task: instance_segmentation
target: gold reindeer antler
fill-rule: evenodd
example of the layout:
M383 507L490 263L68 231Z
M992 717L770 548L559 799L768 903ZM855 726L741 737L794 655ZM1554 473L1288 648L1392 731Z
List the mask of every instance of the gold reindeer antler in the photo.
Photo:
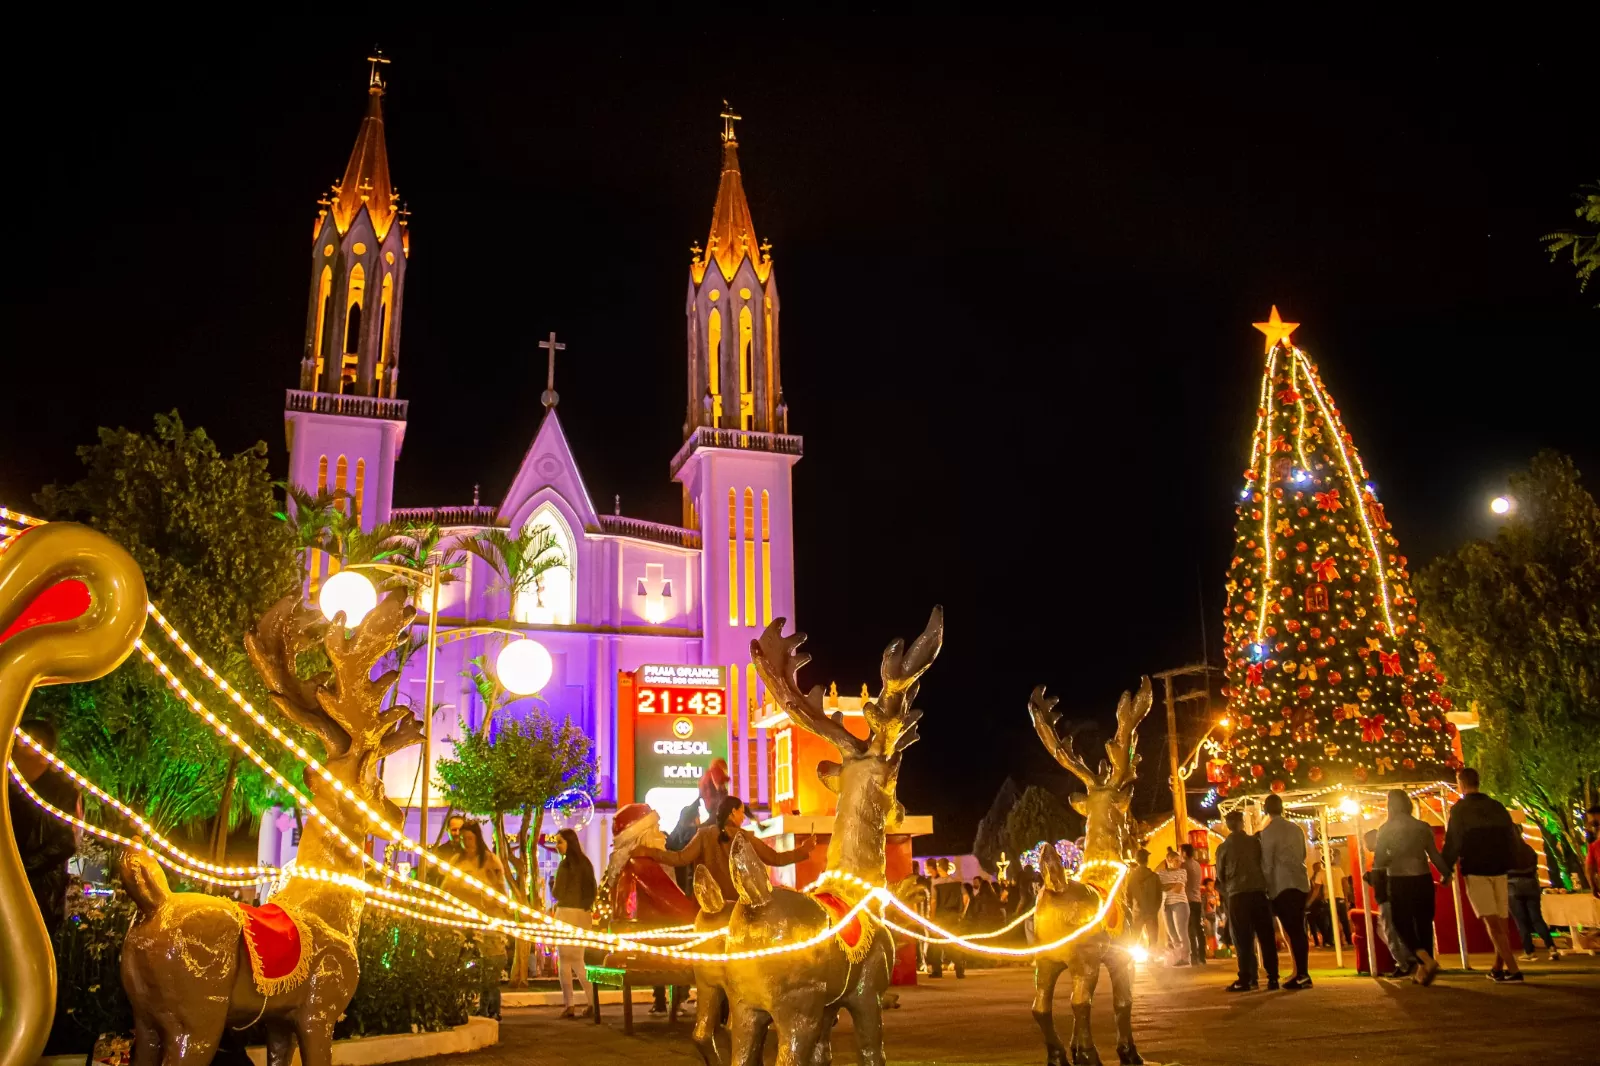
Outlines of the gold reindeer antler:
M1142 679L1137 697L1131 698L1126 691L1120 696L1117 713L1117 730L1114 740L1107 743L1106 750L1110 765L1110 771L1105 782L1112 788L1120 789L1128 787L1135 779L1139 758L1135 752L1137 727L1150 710L1152 699L1151 681L1147 676Z
M823 709L823 689L819 684L803 694L798 677L798 671L811 661L811 656L799 650L807 638L804 633L797 632L785 638L781 632L786 619L780 617L774 619L751 645L752 662L766 687L797 726L831 743L847 759L861 756L867 752L867 743L845 729L842 712L830 717Z
M1046 696L1046 687L1042 685L1034 688L1029 701L1029 712L1036 731L1047 750L1061 766L1071 772L1091 788L1098 787L1100 781L1087 764L1075 751L1071 738L1061 739L1057 726L1061 715L1054 710L1059 698Z
M863 713L870 730L869 750L876 755L887 757L898 755L919 739L916 727L923 713L913 707L920 677L930 667L942 648L943 626L942 608L936 605L923 632L907 650L900 638L890 642L883 655L881 665L882 688L877 699L864 704Z

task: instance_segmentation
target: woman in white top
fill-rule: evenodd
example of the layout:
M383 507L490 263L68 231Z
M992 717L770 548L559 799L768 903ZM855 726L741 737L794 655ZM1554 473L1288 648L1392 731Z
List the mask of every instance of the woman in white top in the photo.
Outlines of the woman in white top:
M1169 849L1164 862L1157 872L1163 891L1163 911L1170 955L1170 964L1174 966L1189 966L1189 948L1187 936L1189 908L1187 896L1187 875L1180 856Z

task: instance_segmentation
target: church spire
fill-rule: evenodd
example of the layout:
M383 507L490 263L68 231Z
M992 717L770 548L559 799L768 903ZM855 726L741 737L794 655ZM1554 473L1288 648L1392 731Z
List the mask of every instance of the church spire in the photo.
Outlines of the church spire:
M714 258L726 280L731 281L741 261L748 256L756 266L757 273L764 281L769 268L756 236L753 220L744 190L737 152L738 142L734 123L741 120L724 99L721 115L723 126L721 137L723 146L721 175L707 243L705 262L701 263L696 281L703 279L704 267Z
M782 435L788 434L787 409L782 396L778 338L779 302L769 244L758 241L742 182L734 123L741 118L723 101L722 166L706 248L694 247L688 301L688 399L684 431L687 439L699 428L734 429Z
M385 89L381 68L390 62L379 50L370 55L367 107L342 180L320 201L322 208L315 223L305 341L301 359L300 390L388 399L397 398L399 331L405 269L409 253L408 219L390 179L382 101Z
M333 190L332 211L340 233L346 232L362 207L366 206L371 217L375 235L380 241L386 236L397 214L396 194L391 182L387 157L381 100L386 90L379 67L391 62L379 49L368 57L370 65L367 108L342 180Z

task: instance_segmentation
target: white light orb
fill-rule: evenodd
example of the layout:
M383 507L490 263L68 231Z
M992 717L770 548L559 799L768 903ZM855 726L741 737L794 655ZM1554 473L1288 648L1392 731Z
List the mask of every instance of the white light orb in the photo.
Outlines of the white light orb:
M1136 945L1131 948L1129 953L1135 962L1142 964L1149 961L1150 955L1147 949L1141 945Z
M1355 800L1351 798L1346 798L1339 804L1339 809L1345 816L1354 816L1360 813L1361 809L1361 805Z
M497 655L495 670L501 685L508 691L518 696L532 695L542 690L553 674L553 660L547 649L537 641L524 638L509 642Z
M338 614L343 613L345 627L354 628L377 606L378 598L377 591L370 581L358 571L344 570L332 576L323 584L318 597L318 606L325 618L333 622Z
M1512 502L1510 498L1505 496L1497 496L1491 501L1490 506L1491 511L1497 515L1504 515L1509 513L1512 508Z

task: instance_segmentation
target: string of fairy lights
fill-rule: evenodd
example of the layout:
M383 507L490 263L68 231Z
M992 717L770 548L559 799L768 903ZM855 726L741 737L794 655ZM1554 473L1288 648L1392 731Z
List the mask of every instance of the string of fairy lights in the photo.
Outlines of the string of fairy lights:
M1126 864L1102 859L1085 862L1075 877L1099 896L1100 904L1090 921L1049 943L1014 949L985 943L1012 930L1034 914L1031 908L997 931L962 935L945 930L884 887L839 870L824 873L803 892L837 885L860 898L825 928L806 939L754 949L720 952L691 950L727 934L724 929L698 930L688 925L624 935L571 926L489 885L420 845L338 778L305 747L263 715L200 656L152 603L147 614L176 649L250 720L363 814L377 833L418 854L451 881L472 890L525 920L497 918L439 886L405 877L372 856L243 737L200 700L142 637L134 645L182 704L258 766L326 830L332 841L383 881L378 884L346 872L292 864L284 867L219 865L190 854L159 833L143 816L93 783L19 729L14 735L89 794L126 817L154 846L94 824L51 805L30 787L13 764L9 770L27 796L49 814L97 837L145 855L189 879L225 888L270 887L275 891L296 879L334 884L362 894L367 902L385 911L424 922L462 929L502 933L524 940L663 955L684 961L719 963L792 953L825 943L864 917L908 937L932 944L953 944L984 955L1023 958L1058 949L1100 927L1116 904L1129 870ZM0 548L27 528L46 524L43 520L0 507L0 526ZM1085 876L1111 870L1109 885ZM888 912L901 914L920 930L888 918ZM679 940L677 944L653 944L653 940Z

